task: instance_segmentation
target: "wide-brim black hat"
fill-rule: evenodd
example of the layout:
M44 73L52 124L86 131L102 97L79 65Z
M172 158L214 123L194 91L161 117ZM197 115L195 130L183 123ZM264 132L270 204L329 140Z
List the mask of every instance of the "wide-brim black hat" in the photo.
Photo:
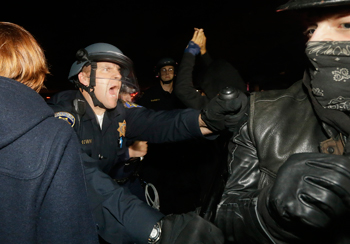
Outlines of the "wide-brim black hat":
M284 4L282 5L277 8L277 11L293 10L310 8L321 7L335 6L348 5L350 4L350 0L291 0Z

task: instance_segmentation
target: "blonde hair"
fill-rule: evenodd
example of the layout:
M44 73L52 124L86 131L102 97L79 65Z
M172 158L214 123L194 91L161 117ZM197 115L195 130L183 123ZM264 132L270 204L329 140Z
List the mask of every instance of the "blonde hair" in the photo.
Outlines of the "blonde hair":
M4 22L0 22L0 76L1 76L13 79L28 86L37 92L39 92L43 86L44 81L46 76L49 72L46 59L42 49L32 35L22 27L12 23Z

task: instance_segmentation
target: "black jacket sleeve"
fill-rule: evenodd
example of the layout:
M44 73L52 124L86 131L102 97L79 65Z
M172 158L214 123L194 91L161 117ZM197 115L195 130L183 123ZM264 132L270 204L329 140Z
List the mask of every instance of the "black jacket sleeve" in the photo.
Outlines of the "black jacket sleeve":
M185 140L199 138L205 138L200 131L199 122L199 110L189 109L182 109L167 111L160 111L156 112L142 107L143 108L136 108L126 109L126 115L127 127L132 128L132 129L126 130L127 138L130 139L143 140L152 143L159 143L180 141Z
M85 153L83 153L82 158L84 162L86 178L87 180L88 193L90 200L90 206L92 210L98 226L98 232L104 239L110 243L122 243L123 239L132 240L136 243L147 243L147 239L155 223L161 219L164 215L157 210L152 208L129 192L128 189L120 186L115 182L106 174L100 170L98 160L94 160Z
M201 109L207 104L209 100L206 96L202 96L199 92L197 92L193 85L193 78L192 74L195 63L195 56L190 53L184 53L182 60L181 60L174 88L174 91L176 95L181 101L185 105L190 108Z

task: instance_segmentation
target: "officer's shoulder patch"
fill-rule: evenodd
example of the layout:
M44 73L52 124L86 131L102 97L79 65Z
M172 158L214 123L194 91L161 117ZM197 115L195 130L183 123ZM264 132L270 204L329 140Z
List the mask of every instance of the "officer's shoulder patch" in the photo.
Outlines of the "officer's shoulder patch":
M64 120L71 125L72 128L75 124L75 117L71 114L67 112L56 112L54 115L54 117Z
M130 108L141 107L143 106L138 105L138 104L125 101L123 101L123 104L125 108Z

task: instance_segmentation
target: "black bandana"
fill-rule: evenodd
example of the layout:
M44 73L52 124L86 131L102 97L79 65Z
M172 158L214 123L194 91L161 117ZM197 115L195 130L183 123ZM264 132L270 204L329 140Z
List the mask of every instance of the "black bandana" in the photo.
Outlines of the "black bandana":
M306 50L306 54L311 62L313 66L308 70L305 73L303 81L309 92L315 111L320 119L330 125L337 129L345 135L350 135L350 118L345 112L350 112L350 41L338 42L330 42L323 41L319 42L308 42Z
M324 41L322 42L308 42L306 50L306 54L314 67L310 71L312 91L316 99L324 108L342 111L350 111L350 42L328 42Z

